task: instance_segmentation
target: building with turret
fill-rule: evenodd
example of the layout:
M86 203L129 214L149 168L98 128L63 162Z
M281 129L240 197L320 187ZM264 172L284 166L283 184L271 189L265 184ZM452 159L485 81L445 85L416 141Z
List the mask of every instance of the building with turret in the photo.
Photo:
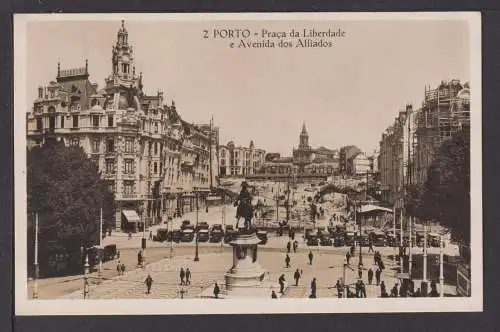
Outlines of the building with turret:
M211 126L190 124L183 120L178 112L174 101L167 105L163 92L159 91L153 95L146 95L143 90L143 75L136 72L133 48L128 39L128 33L123 20L112 49L110 74L101 90L89 78L89 65L86 60L84 68L62 69L58 62L56 80L38 89L38 98L34 101L32 110L27 113L27 147L42 145L49 136L63 142L67 146L80 146L98 166L103 178L115 194L116 214L116 229L136 230L140 223L150 224L160 222L163 218L194 210L196 198L202 207L218 171L211 166L218 142L218 130Z

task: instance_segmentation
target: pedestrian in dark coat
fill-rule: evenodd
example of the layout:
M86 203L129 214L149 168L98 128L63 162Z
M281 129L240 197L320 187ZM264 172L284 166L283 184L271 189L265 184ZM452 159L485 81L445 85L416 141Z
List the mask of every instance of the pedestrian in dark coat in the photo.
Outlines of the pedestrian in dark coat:
M381 276L381 272L380 268L377 268L375 274L376 280L376 284L379 285L380 283Z
M282 274L279 279L278 282L279 280L280 289L280 293L283 294L284 292L284 286L285 278L284 274Z
M313 257L314 257L312 252L311 249L308 255L309 261L309 265L312 265L313 261Z
M137 261L138 261L137 265L141 265L142 261L142 251L139 251L137 255Z
M215 283L213 291L213 293L216 299L218 299L218 296L220 292L220 289L217 283Z
M340 282L340 280L337 280L336 284L335 286L337 290L338 298L342 298L342 286Z
M358 267L358 278L361 279L362 279L362 275L363 271L362 273L363 269L363 265L359 264Z
M116 267L118 275L121 275L121 266L120 262L118 262L117 267Z
M349 250L346 254L346 259L347 265L350 265L350 258L351 256Z
M273 299L277 299L278 298L277 295L274 290L272 290L271 297Z
M391 292L390 296L393 297L397 297L398 295L398 284L396 283L391 290Z
M294 277L296 284L294 285L298 286L299 278L300 280L301 275L298 269L297 268L294 274Z
M387 297L386 287L384 282L383 280L380 284L380 287L381 297L385 298L386 297Z
M362 298L366 298L367 297L366 294L366 288L364 283L361 279L360 281L360 288L361 296Z
M288 254L287 253L285 258L286 268L289 268L290 266L290 258Z
M370 286L372 284L373 276L373 272L372 268L369 268L368 273L368 282Z
M291 249L291 243L292 242L288 241L287 246L287 253L290 253Z
M187 268L185 274L186 281L186 285L190 285L191 275L191 270L190 272L189 268Z
M294 253L296 253L298 246L298 242L295 240L293 243L293 249Z
M147 294L150 294L150 292L153 281L153 280L149 273L145 281L145 283L147 287Z
M185 278L185 272L183 268L181 266L180 273L180 277L181 283L179 284L184 285L185 285L184 276Z
M310 298L316 298L316 278L313 278L312 282L311 283L311 293Z
M123 262L121 265L121 272L123 276L125 273L126 268Z

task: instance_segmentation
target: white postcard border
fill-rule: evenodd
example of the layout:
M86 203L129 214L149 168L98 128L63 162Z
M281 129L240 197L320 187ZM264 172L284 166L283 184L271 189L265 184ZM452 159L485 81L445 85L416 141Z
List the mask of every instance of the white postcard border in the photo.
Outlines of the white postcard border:
M160 14L15 14L14 19L14 129L15 236L15 315L74 315L203 314L334 313L424 312L483 311L482 220L482 194L481 75L481 17L479 12L415 13L288 13ZM226 300L220 301L193 299L171 300L29 300L27 292L26 217L26 158L25 115L30 106L26 98L26 26L29 21L64 21L83 20L90 21L117 20L121 19L140 21L145 20L213 21L228 20L359 20L463 20L469 22L470 48L470 58L471 108L476 111L471 112L471 162L471 211L471 243L472 253L471 264L472 296L467 298L398 298L356 299L324 299Z

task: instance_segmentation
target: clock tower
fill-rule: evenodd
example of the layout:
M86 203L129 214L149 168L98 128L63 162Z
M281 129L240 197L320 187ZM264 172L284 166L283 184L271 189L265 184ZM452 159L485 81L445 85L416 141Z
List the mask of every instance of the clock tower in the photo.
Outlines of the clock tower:
M117 39L116 43L113 47L112 54L112 63L113 67L112 74L113 78L118 78L122 81L129 82L131 83L136 79L135 74L135 70L132 46L128 44L128 33L124 25L124 20L122 20L122 24L117 34Z

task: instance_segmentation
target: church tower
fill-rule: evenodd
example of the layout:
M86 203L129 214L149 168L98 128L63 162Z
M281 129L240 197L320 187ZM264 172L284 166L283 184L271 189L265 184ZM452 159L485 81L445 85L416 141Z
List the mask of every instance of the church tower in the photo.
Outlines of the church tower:
M117 39L116 43L113 47L112 54L112 74L113 78L118 78L122 81L133 83L132 82L135 78L135 67L132 46L128 42L128 33L124 25L124 20L121 21L122 25L117 34Z
M305 124L304 122L303 124L301 134L300 133L299 149L308 148L309 148L308 138L309 140L309 138Z

